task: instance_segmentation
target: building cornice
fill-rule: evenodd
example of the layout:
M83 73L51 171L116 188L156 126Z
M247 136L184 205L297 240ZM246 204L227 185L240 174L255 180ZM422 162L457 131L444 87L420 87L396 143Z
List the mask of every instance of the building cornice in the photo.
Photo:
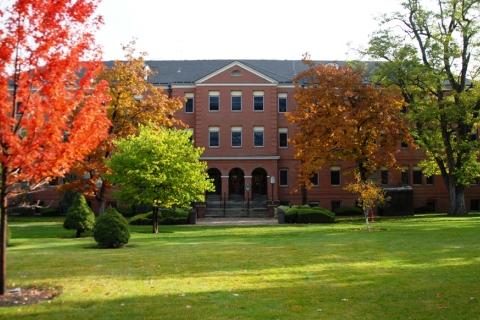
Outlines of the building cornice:
M206 156L200 157L200 160L206 161L221 160L272 160L279 160L281 156L277 155L273 155L275 156L221 156L217 157L213 156Z

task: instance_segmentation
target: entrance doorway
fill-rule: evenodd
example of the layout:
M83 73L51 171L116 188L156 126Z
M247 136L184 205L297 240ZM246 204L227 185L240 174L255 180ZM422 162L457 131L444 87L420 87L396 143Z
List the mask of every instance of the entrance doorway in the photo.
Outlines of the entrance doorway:
M245 185L244 172L239 168L234 168L230 171L229 176L229 198L232 199L242 199L243 201L244 195L244 189Z
M209 178L213 180L213 183L215 187L215 191L210 191L206 193L209 195L217 195L221 196L222 192L221 171L216 168L211 168L207 170L207 175L208 173Z
M267 173L265 169L261 168L256 168L252 173L252 200L262 200L266 199L267 193Z

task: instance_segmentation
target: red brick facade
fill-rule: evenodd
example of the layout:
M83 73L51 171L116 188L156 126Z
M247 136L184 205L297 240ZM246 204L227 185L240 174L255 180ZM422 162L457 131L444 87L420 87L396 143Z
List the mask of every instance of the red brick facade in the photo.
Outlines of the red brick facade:
M351 178L347 173L352 169L352 165L347 163L336 163L331 166L341 169L340 185L332 185L330 167L318 171L318 184L302 194L296 187L296 178L299 161L294 158L295 150L289 141L287 147L280 147L279 130L286 131L289 138L293 136L295 128L287 121L285 112L279 112L279 97L287 98L287 112L295 109L294 87L291 81L292 75L302 66L300 61L273 61L267 60L247 61L251 64L273 66L293 66L289 76L281 75L274 79L277 74L262 67L257 69L242 62L221 60L205 61L154 61L148 62L159 75L152 82L165 88L172 96L183 97L193 97L193 112L186 112L185 107L174 115L185 122L194 132L194 144L205 149L202 159L207 161L212 177L217 176L217 191L216 200L222 201L235 199L242 202L258 199L266 206L266 200L277 200L299 205L304 200L317 203L326 209L335 206L354 206L356 197L343 189ZM414 170L423 158L423 151L400 147L397 158L399 167L407 169L403 177L401 170L389 170L385 187L398 187L408 185L413 191L413 208L429 207L438 212L446 212L448 207L448 194L441 176L435 176L432 181ZM475 185L466 190L466 204L468 209L479 210L480 186ZM51 188L33 195L34 200L39 199L54 206L58 201L58 194ZM209 147L209 128L219 128L219 147ZM254 146L254 128L263 127L263 147ZM241 146L232 146L231 128L241 128ZM214 93L218 96L219 106L218 111L209 111L209 93ZM263 111L254 111L254 93L263 93ZM232 94L241 95L241 110L232 110ZM192 72L196 66L211 63L209 72ZM286 170L287 180L285 185L280 185L279 170ZM184 79L187 70L191 73ZM272 175L276 182L271 184Z
M242 169L244 176L244 198L252 198L252 190L253 183L258 183L253 176L253 171L257 168L265 169L267 176L267 198L292 203L302 203L302 193L295 191L295 187L298 162L294 157L294 148L289 142L286 148L279 147L279 129L288 130L288 138L292 137L295 129L286 119L286 113L279 111L278 96L287 97L287 112L295 109L294 88L291 83L279 83L262 74L262 70L255 70L235 61L228 66L210 74L190 85L172 84L172 95L181 97L188 94L194 96L194 109L192 113L186 113L184 109L177 113L176 117L184 121L194 132L195 145L204 147L205 151L202 158L208 162L208 167L218 169L221 174L221 190L218 194L224 199L230 198L229 178L231 170L235 168ZM398 166L408 168L408 183L413 189L413 208L433 206L436 211L446 211L448 206L448 196L441 176L433 176L433 182L413 171L423 157L422 151L399 147ZM352 167L345 163L331 164L341 169L340 185L331 185L330 168L325 168L319 171L318 184L306 192L307 202L319 202L321 206L329 208L333 205L350 206L354 205L355 197L343 189L350 179L346 173ZM389 170L386 186L403 186L401 170ZM264 147L254 147L253 136L254 127L264 127ZM242 147L233 147L231 140L231 127L242 128ZM467 209L471 206L472 200L480 199L480 187L474 186L467 190L466 195ZM209 128L219 128L219 147L209 147ZM263 111L254 111L254 92L263 92L264 100ZM219 111L209 111L209 93L219 94ZM231 93L241 94L241 111L232 111ZM288 169L288 184L280 186L279 169ZM272 189L270 178L275 176L275 182Z

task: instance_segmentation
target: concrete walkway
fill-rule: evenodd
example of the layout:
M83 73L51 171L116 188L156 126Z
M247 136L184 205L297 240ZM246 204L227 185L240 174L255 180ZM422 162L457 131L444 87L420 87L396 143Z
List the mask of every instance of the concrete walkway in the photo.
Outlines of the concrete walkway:
M254 218L244 217L224 218L221 217L217 218L202 218L197 220L197 225L208 226L234 226L255 225L273 225L278 224L277 219L271 218Z

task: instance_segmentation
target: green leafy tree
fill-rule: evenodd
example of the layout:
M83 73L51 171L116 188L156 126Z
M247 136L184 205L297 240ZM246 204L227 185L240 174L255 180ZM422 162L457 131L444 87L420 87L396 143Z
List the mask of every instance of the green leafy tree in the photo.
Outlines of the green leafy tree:
M145 53L137 53L135 49L136 41L132 41L123 47L125 55L125 61L114 61L110 67L105 68L98 78L109 83L109 89L110 101L107 107L109 119L111 123L108 133L108 137L87 157L76 163L71 173L78 177L87 176L88 178L76 179L65 185L65 189L73 189L86 194L93 195L100 204L100 213L103 213L106 203L106 195L111 183L105 179L108 170L106 163L114 149L114 140L138 133L139 127L150 123L156 126L173 127L183 127L184 125L181 121L174 118L173 114L183 106L182 98L169 97L163 89L150 83L148 78L154 75L153 71L148 68L145 63Z
M391 85L399 87L405 99L408 112L406 116L409 121L411 133L417 144L425 151L426 160L421 163L427 175L441 174L448 189L450 202L449 215L466 215L464 189L480 175L480 167L478 160L480 145L476 138L480 117L480 91L478 84L480 61L479 57L480 41L480 2L476 0L440 0L434 3L420 0L407 0L402 3L403 10L387 16L382 20L380 28L371 38L367 52L371 57L385 61L378 68L375 80L387 86Z
M134 204L147 204L153 206L153 232L158 233L158 208L187 207L196 201L204 201L205 191L213 191L214 187L206 172L207 167L205 162L201 162L199 158L204 149L194 147L190 139L192 134L185 130L181 130L161 128L158 129L151 125L140 127L139 135L116 141L116 151L108 162L111 173L107 178L119 188L114 194L117 199Z
M77 193L73 201L72 206L68 209L67 214L64 221L64 228L76 230L76 238L80 237L84 232L93 230L95 222L95 216L92 210L88 205L85 198L82 194Z
M107 248L119 248L123 246L128 243L130 236L128 228L128 222L116 209L112 208L108 208L104 214L100 215L97 219L93 232L94 238L100 247Z

